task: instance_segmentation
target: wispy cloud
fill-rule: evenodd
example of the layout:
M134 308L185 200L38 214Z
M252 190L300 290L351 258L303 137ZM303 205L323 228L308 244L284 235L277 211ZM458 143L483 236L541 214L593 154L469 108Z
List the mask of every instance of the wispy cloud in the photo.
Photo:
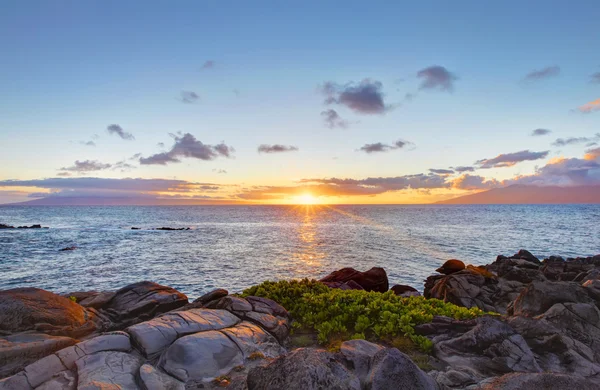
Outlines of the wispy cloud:
M205 70L214 68L216 64L214 60L206 60L201 67L201 70Z
M552 144L554 146L565 146L586 143L592 143L598 141L600 141L600 133L596 133L593 137L578 137L560 138L556 139Z
M114 134L125 140L134 140L135 138L131 133L124 131L122 127L120 125L116 124L112 124L106 127L109 134Z
M218 174L227 174L227 171L223 169L213 169L212 171L217 173Z
M113 165L106 163L102 163L98 161L92 160L83 160L85 161L76 160L72 166L60 168L59 170L66 172L85 173L95 171L99 171L111 168Z
M475 163L479 168L484 169L506 167L510 167L524 161L532 161L542 159L547 157L550 151L534 152L527 150L517 152L504 154L501 154L493 158L488 159L484 159L476 161Z
M79 143L82 145L86 146L90 146L95 147L96 145L96 143L95 142L90 140L91 141L80 141Z
M454 170L448 169L429 169L429 172L436 174L442 175L446 175L453 174L454 172Z
M193 91L181 91L180 96L180 100L181 102L189 104L197 102L200 98L198 94Z
M401 149L410 146L414 146L414 144L410 142L402 140L398 140L391 144L386 144L381 142L366 144L359 148L358 151L362 151L368 153L387 152L392 150Z
M532 131L531 136L542 136L550 134L552 131L548 129L539 128Z
M593 101L587 103L577 108L582 113L590 113L598 111L600 111L600 98Z
M350 125L347 121L342 119L335 109L328 109L321 112L321 115L324 119L326 126L330 128L346 128Z
M550 78L558 76L560 73L560 67L555 65L554 66L550 66L540 69L532 71L525 76L524 80L529 82L541 80Z
M383 84L378 81L369 79L365 79L357 84L352 82L342 85L331 82L327 82L319 88L326 97L325 104L337 104L345 106L358 114L383 114L394 107L386 105L384 101Z
M422 80L419 89L424 90L438 90L450 92L454 91L454 82L459 78L444 67L439 65L435 65L419 70L416 77Z
M600 72L595 72L597 73L593 73L590 77L590 82L593 83L600 83Z
M475 171L475 168L471 166L460 166L456 167L453 167L453 169L457 172L461 173L466 172L471 172Z
M175 142L171 149L167 152L157 153L146 158L142 157L139 160L140 164L145 165L164 165L175 162L180 162L180 159L185 157L203 160L213 160L219 157L225 157L229 158L234 151L233 148L223 143L212 145L204 144L189 133L173 135Z
M258 153L280 153L284 152L299 151L298 147L290 145L272 144L274 145L262 144L257 149Z

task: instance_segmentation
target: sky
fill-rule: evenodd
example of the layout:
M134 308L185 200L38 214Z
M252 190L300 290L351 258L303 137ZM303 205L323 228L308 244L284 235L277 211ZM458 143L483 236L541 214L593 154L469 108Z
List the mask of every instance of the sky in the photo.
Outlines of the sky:
M131 1L4 1L0 4L0 203L20 202L48 196L131 197L182 199L202 203L428 203L511 184L574 186L600 184L600 12L599 1L562 2L556 1L501 2L459 1L369 2L193 1L163 2Z

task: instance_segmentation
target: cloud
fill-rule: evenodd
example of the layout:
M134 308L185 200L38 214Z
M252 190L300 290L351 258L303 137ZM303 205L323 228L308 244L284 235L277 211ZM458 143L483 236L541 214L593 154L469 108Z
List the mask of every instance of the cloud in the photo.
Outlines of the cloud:
M587 103L577 108L582 113L590 113L598 111L600 111L600 98L593 101Z
M227 174L227 171L223 169L213 169L212 171L217 173L218 174Z
M57 176L64 177L68 177L72 176L72 174L68 172L61 172L57 173Z
M527 74L524 78L525 81L536 81L546 79L560 75L560 66L549 66L542 69L534 70Z
M207 161L215 159L219 157L225 157L229 158L234 151L233 148L222 143L215 145L210 145L204 144L189 133L174 135L175 143L168 152L164 152L152 155L146 158L142 157L139 160L140 164L145 165L165 165L174 162L180 162L182 157L193 158Z
M386 144L379 142L370 144L366 144L357 150L362 151L367 153L386 152L392 150L401 149L407 146L414 145L410 142L402 140L398 140L391 144Z
M205 61L201 68L201 70L205 70L214 68L216 64L215 61L211 60L206 60L208 61Z
M564 146L577 144L584 143L592 143L596 141L600 140L600 133L596 133L593 137L578 137L560 138L556 139L552 144L554 146Z
M503 185L518 184L535 185L542 186L555 185L562 186L585 185L593 185L600 184L600 163L593 159L565 158L562 157L553 159L544 166L536 169L535 173L531 175L524 175L515 177L515 178L503 181ZM592 157L593 152L587 157Z
M194 103L200 99L199 95L192 91L181 91L180 98L181 102L189 104Z
M449 174L453 174L454 172L453 170L449 169L429 169L429 172L436 174L444 175Z
M452 92L454 88L454 83L458 78L444 67L438 65L434 65L418 71L417 76L418 78L422 79L419 89L423 90L425 89L438 90Z
M475 168L470 166L459 166L457 167L453 167L453 169L457 172L461 173L466 172L471 172L475 171Z
M539 128L532 131L531 136L541 136L550 134L552 131L547 129Z
M478 190L489 189L497 187L501 185L501 183L495 179L487 179L484 177L477 175L464 174L452 180L452 187L457 189L468 190Z
M125 140L134 140L135 138L131 133L127 132L125 132L121 126L117 124L112 124L106 127L109 134L115 134Z
M584 155L584 159L587 160L600 160L600 147L597 148L589 149L585 151L587 153Z
M591 81L590 79L591 84L592 83L600 83L600 72L597 72L593 74L590 76Z
M336 110L332 109L328 109L321 112L321 116L323 117L327 127L332 128L347 128L349 124L344 120L340 117Z
M79 143L82 145L86 146L90 146L95 147L96 145L97 144L93 141L80 141Z
M272 145L262 144L257 149L259 153L279 153L284 152L299 151L298 147L290 145L285 146L287 145L274 144Z
M160 143L157 143L157 146L161 148L164 148L165 146L166 145L162 142L158 142Z
M123 160L114 164L112 167L113 170L118 170L121 172L126 172L133 169L137 169L137 167L133 165L128 163L124 160Z
M502 154L490 159L484 159L476 161L475 164L479 166L479 168L484 169L504 167L510 167L524 161L532 161L541 159L546 158L550 151L536 152L532 152L528 150L524 150L518 152Z
M103 163L93 160L86 160L82 161L76 160L73 166L60 168L59 171L69 172L84 173L94 171L98 171L108 169L112 167L112 165Z
M320 88L322 93L326 96L325 104L339 104L344 106L359 114L383 114L394 107L385 104L384 100L383 85L381 82L369 79L364 79L358 84L351 82L344 85L339 85L332 82L327 82Z

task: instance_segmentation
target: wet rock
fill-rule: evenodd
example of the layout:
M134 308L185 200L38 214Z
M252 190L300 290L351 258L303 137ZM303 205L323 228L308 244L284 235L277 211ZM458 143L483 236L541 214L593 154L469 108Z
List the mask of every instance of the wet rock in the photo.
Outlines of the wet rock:
M386 348L376 353L371 362L371 369L368 381L368 388L372 390L403 389L426 390L435 390L439 389L438 385L433 379L418 368L414 362L406 355L394 348Z
M0 223L0 229L13 229L16 227L9 225Z
M136 346L147 356L152 356L161 352L178 338L190 334L211 330L216 330L233 326L239 323L240 319L226 310L193 309L186 311L181 311L165 314L149 321L134 325L128 328L127 331L132 337Z
M439 268L435 271L443 274L448 275L449 275L456 272L464 270L466 267L464 263L460 260L455 259L452 259L447 261Z
M57 351L76 343L77 341L68 337L51 336L45 334L23 333L7 336L0 339L0 378L11 375L19 371L29 364L34 362Z
M170 287L164 286L148 281L144 281L129 285L117 291L110 301L106 305L104 310L111 318L114 323L113 328L119 329L135 323L150 319L157 315L183 306L188 303L187 297L178 291Z
M156 228L153 230L171 231L175 231L190 230L190 228L189 227L185 228L180 228L162 227L158 227L160 228Z
M9 290L0 291L0 331L11 333L27 331L36 331L52 335L65 335L76 338L84 336L97 330L100 326L98 317L92 312L66 298L47 291L35 288L18 288Z
M552 282L548 281L544 282L534 281L526 287L514 301L513 314L521 316L535 316L546 312L549 308L558 303L574 302L587 303L594 303L594 299L590 298L585 288L576 283L570 282Z
M71 247L66 247L59 250L60 251L72 251L78 248L75 246L69 246Z
M81 390L104 389L139 389L136 380L136 376L142 363L140 358L134 355L122 352L107 351L85 356L76 361L78 376L78 384L77 388Z
M553 373L511 373L485 381L475 388L478 390L510 390L533 389L564 389L593 390L598 389L598 384L582 377Z
M369 270L364 272L358 271L352 268L344 268L333 272L320 280L322 282L327 285L332 282L345 283L352 281L359 285L366 291L386 292L389 288L389 284L386 272L383 268L378 267L374 267Z
M323 350L300 348L276 359L266 366L253 368L248 374L247 385L249 390L269 390L292 389L315 390L319 389L338 390L361 390L359 379L349 370L332 354Z

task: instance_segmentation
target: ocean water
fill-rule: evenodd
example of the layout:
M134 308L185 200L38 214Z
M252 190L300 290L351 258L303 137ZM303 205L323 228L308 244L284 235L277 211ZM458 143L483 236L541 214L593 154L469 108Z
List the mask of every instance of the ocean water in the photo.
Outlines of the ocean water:
M447 259L456 258L475 265L491 263L498 254L511 255L523 247L541 258L551 255L567 257L588 256L600 253L600 205L564 205L370 206L296 206L74 207L22 207L8 206L0 207L0 223L15 225L43 224L51 229L0 230L0 289L31 286L62 293L85 290L113 290L137 281L148 280L171 286L194 298L212 289L220 287L235 292L262 281L309 277L317 278L337 269L349 266L363 271L375 266L385 267L391 284L408 284L422 291L424 279ZM184 231L145 230L161 226L192 228ZM78 246L74 251L58 251L67 246ZM143 230L131 230L132 225Z

